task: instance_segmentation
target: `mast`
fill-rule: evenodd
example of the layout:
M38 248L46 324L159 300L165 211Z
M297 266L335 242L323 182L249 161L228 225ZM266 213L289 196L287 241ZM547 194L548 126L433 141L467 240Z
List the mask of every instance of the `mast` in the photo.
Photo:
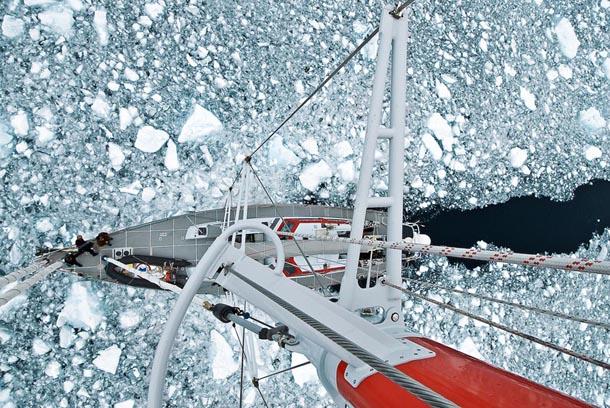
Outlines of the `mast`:
M406 55L408 35L408 20L403 13L399 14L392 12L393 8L386 5L382 14L379 33L379 45L366 133L356 194L350 239L362 239L367 208L387 208L387 241L395 242L402 241L404 170L404 143L406 108ZM348 251L347 264L341 286L340 303L345 307L353 311L369 307L384 307L384 318L382 324L397 323L400 319L400 297L398 292L380 284L371 287L361 288L358 283L357 272L360 250L360 244L350 244ZM379 141L389 140L388 158L389 168L388 184L389 188L387 197L371 197L370 190L375 163L375 152ZM400 250L386 249L386 280L397 285L401 284L402 255ZM382 119L382 107L388 79L390 80L390 127L384 125Z

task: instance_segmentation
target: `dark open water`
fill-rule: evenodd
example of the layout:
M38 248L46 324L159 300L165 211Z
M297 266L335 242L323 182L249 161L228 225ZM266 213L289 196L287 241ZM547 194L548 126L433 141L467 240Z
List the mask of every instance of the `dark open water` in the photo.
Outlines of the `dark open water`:
M424 225L421 231L431 236L432 244L464 247L471 247L479 240L509 248L516 252L537 253L549 252L560 253L574 252L582 243L587 242L595 232L602 233L605 227L610 227L610 181L595 180L576 189L572 200L561 202L553 201L547 198L527 197L514 198L504 203L466 211L455 210L445 211L434 210L415 215L412 219L419 219Z

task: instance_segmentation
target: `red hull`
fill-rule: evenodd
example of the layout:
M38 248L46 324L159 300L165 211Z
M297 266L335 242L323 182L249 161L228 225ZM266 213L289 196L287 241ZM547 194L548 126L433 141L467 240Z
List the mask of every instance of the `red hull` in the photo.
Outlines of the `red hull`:
M408 338L436 353L436 357L411 362L396 366L399 370L462 407L504 407L508 408L541 407L589 407L590 405L561 393L495 367L441 344L425 338ZM424 403L384 377L380 374L376 374L364 380L357 388L353 388L344 378L346 363L340 362L337 372L337 384L339 392L350 403L358 408L401 407L427 407Z

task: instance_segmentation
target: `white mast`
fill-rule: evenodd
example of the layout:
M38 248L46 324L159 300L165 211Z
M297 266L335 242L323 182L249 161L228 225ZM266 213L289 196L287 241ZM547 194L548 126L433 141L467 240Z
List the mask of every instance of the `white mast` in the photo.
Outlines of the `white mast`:
M406 55L408 34L407 17L392 14L392 7L385 7L380 24L378 53L365 139L352 221L351 238L362 239L366 213L368 208L387 208L387 240L393 242L402 241L404 170L404 143L406 108ZM368 288L361 288L357 281L357 270L360 253L360 244L349 245L347 264L341 287L340 302L343 306L351 310L380 306L384 308L386 318L383 323L400 320L400 297L398 292L386 286L378 285ZM389 140L389 188L387 197L370 197L370 190L375 160L375 152L379 138ZM400 250L386 249L386 280L396 285L401 285L401 263L402 255ZM386 127L382 122L382 107L388 76L391 80L390 93L391 105L390 126ZM391 78L387 69L391 68Z

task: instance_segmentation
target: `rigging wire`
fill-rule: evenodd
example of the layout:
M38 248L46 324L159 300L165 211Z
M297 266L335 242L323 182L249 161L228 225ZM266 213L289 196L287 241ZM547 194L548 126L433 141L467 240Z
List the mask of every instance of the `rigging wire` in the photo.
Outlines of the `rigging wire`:
M255 154L268 142L277 134L279 130L315 96L325 85L329 83L336 74L343 68L379 33L379 26L378 26L364 38L355 49L346 56L335 68L331 73L327 75L324 79L306 98L302 100L276 128L256 147L248 157L251 157ZM389 13L396 18L402 18L402 12L416 0L408 0L398 6Z
M259 378L255 377L254 377L252 381L254 382L254 381L258 382L264 379L281 374L285 372L293 370L309 364L311 364L310 360L302 363L290 367L272 373Z
M445 309L451 310L455 313L459 314L501 330L562 353L610 371L610 363L602 361L581 353L574 351L512 328L502 324L494 322L491 320L459 308L447 303L436 300L382 280L381 284L394 288L406 294L428 302Z
M242 404L243 378L243 362L245 358L245 349L244 344L240 338L234 323L233 328L239 344L241 349L242 357L241 379L240 380L240 408L241 408ZM269 407L267 402L259 388L258 380L254 377L252 380L253 385L257 390L264 404L267 408ZM243 339L245 343L245 330L244 328Z
M419 280L403 277L402 279L411 283L422 285L423 286L415 290L420 290L426 288L431 288L448 291L473 297L492 302L506 305L542 314L544 314L572 321L600 327L605 329L610 330L610 325L606 322L602 322L569 315L558 312L525 305L474 293L454 288L451 288ZM336 260L333 260L316 255L309 255L313 258L331 262L344 266L346 266L346 264ZM356 268L365 272L368 269L359 266Z
M551 310L543 309L533 306L524 305L520 303L516 303L505 300L470 292L455 288L451 288L435 284L429 282L419 281L414 279L403 277L403 280L420 285L422 286L416 290L431 288L448 291L496 303L502 304L538 313L573 321L603 328L610 331L610 325L609 323L572 316Z

